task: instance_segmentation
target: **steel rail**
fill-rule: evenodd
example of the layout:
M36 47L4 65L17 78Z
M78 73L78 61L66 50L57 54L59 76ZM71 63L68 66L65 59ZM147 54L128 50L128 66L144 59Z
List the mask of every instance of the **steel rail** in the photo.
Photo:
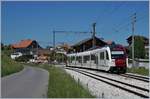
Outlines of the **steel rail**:
M146 82L149 82L149 78L140 76L133 75L127 74L121 74L120 76L128 77L131 78L139 80Z

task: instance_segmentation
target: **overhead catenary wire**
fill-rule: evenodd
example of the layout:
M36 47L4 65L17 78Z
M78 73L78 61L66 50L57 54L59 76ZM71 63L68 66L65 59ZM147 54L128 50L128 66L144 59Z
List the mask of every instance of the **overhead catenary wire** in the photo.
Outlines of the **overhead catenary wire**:
M130 26L130 21L128 21L128 19L130 20L129 18L131 17L131 15L126 18L123 18L123 21L121 21L121 23L118 24L118 25L113 25L113 26L116 26L112 28L112 30L117 31L120 30L120 27L121 29L125 29L123 27L127 27L125 28L126 30L130 30L128 29L128 26ZM108 11L106 10L105 13L104 13L103 16L104 14L109 14L107 16L109 16L109 17L115 14L114 13L116 13L118 9L120 9L121 7L123 7L123 6L127 6L127 2L122 2L122 4L120 4L120 6L116 7L113 10L111 10L111 13L108 13ZM138 13L142 12L140 11L140 7L138 7L138 9L135 9L134 7L131 6L131 10L130 11L131 11L130 13L127 14L131 14L131 12L137 12ZM101 17L98 17L97 20L99 19L101 22L102 23L102 21L105 21L106 24L106 21L110 20L109 18L108 20L103 20L101 21L101 19L100 19L102 17L102 14ZM101 29L105 29L103 28L104 27L104 25L103 26L101 26ZM116 27L118 28L119 27L119 29L115 29ZM111 30L111 29L107 29L107 30ZM125 24L123 23L125 21ZM109 22L109 25L110 25L110 22ZM98 21L96 21L98 23ZM122 25L122 23L124 24ZM99 24L102 25L102 24ZM110 11L109 11L110 12Z
M130 26L131 22L129 22L131 21L127 22L119 27L116 28L118 29L114 29L114 28L112 29L116 32L120 32L118 31L128 28ZM145 19L146 17L146 15L142 15L144 16L137 17L136 21L137 19L137 23Z

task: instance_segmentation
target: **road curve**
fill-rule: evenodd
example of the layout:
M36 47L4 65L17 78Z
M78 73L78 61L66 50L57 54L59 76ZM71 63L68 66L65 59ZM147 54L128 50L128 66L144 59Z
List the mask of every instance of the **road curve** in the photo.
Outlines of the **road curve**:
M48 85L49 75L48 71L45 70L40 68L25 66L23 70L21 72L13 74L9 76L3 77L1 80L1 87L2 89L1 88L2 93L1 91L2 98L45 98L47 97L47 93Z

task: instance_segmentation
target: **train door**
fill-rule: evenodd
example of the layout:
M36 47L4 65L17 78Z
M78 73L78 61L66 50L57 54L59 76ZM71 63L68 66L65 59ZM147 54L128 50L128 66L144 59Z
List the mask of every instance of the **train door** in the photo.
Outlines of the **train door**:
M96 69L98 64L98 58L96 54L97 53L92 53L91 56L91 63L90 61L91 68L92 68Z
M90 55L86 55L84 56L83 57L83 66L88 67L89 69L90 65Z
M77 56L76 59L76 66L80 66L78 67L82 66L82 56Z
M69 56L67 56L67 65L69 66L71 62L71 57Z
M95 53L95 59L96 69L98 69L98 53Z
M107 51L105 51L105 66L109 66L109 56Z
M106 66L106 55L104 50L102 53L101 51L99 57L100 55L100 61L99 66L100 64L100 69L101 69L105 70Z

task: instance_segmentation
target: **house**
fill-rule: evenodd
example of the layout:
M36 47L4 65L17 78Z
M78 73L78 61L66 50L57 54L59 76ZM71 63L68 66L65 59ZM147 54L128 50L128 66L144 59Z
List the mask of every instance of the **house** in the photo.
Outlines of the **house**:
M34 55L34 58L29 60L29 62L34 63L48 63L50 55L50 54L53 52L48 49L38 49L37 53L38 54Z
M81 41L77 43L72 46L71 46L73 50L73 52L82 52L90 49L93 48L93 38L91 37L92 38L88 38ZM108 44L101 39L95 36L94 38L95 40L95 44L94 48L101 47L105 46L106 45ZM71 52L71 51L70 50L70 52Z
M37 63L48 63L48 57L49 56L41 55L37 57Z
M11 47L14 51L15 52L20 52L24 55L30 55L37 54L37 50L40 49L42 49L36 40L26 39L27 40L22 40L19 42L15 44L12 44Z

